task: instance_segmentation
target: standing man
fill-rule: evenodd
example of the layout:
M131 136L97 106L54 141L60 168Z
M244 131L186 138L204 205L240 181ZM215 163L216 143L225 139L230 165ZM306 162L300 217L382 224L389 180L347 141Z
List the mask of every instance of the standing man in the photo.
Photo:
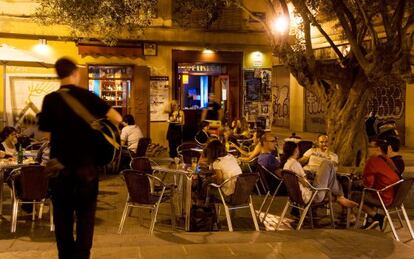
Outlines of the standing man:
M207 109L204 109L202 113L202 116L201 121L207 120L211 120L222 121L223 117L223 112L221 108L221 105L217 102L216 97L214 93L210 93L208 98L209 100Z
M93 138L93 132L90 126L69 107L58 92L54 92L45 96L39 118L39 129L50 133L50 158L58 160L64 167L55 178L51 179L51 191L54 213L55 233L59 257L60 259L71 258L89 258L92 245L98 189L98 163L99 159ZM117 125L122 121L120 114L98 97L87 90L79 87L80 73L75 63L68 58L61 58L54 64L58 76L61 81L61 88L78 100L89 112L97 118L107 117L110 121ZM76 240L74 237L73 228L76 220Z

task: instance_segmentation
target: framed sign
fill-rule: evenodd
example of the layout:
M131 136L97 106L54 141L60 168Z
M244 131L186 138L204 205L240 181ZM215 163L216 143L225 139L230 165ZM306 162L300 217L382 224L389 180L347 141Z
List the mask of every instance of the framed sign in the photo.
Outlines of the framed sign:
M155 43L144 43L143 48L144 56L157 56L157 44Z
M165 106L168 102L169 98L169 91L170 89L169 84L169 80L168 76L151 76L150 79L150 121L168 121L168 114L164 112Z

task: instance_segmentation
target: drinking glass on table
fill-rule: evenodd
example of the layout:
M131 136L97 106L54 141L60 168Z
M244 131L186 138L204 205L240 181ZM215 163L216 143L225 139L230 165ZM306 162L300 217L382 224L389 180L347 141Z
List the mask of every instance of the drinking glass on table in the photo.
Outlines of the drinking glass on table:
M191 166L192 171L194 172L196 168L198 163L197 162L197 157L192 157L191 160L192 161Z

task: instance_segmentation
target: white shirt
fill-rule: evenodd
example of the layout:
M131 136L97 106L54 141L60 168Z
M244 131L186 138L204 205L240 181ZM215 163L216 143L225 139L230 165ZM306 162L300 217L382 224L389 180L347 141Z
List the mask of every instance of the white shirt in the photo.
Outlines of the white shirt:
M293 158L289 158L285 164L283 168L285 170L289 170L293 172L299 176L303 178L307 181L305 172L301 165L297 160ZM300 182L299 181L299 186L302 194L302 198L306 204L310 199L312 195L312 191L307 187L305 186Z
M238 163L237 159L233 156L229 154L223 157L219 157L216 161L213 162L213 169L216 170L221 170L223 177L223 181L224 181L234 176L242 174L242 171ZM234 179L225 184L222 188L223 193L228 196L234 193L236 179Z
M324 152L319 148L311 148L305 152L303 156L305 157L309 157L309 161L305 168L307 170L313 171L317 171L321 164L324 160L328 160L333 162L338 165L338 156L334 153L328 150Z
M143 135L140 129L137 125L128 125L123 128L121 132L121 141L127 145L129 150L130 150L134 152L136 151L139 139L143 137Z

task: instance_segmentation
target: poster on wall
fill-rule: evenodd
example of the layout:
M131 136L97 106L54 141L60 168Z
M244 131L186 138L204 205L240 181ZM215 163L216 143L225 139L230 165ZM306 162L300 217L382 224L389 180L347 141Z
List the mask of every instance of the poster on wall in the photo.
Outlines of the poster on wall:
M169 96L169 80L168 76L151 76L150 79L150 121L155 122L168 121L168 114L164 113L165 106L168 102Z
M33 76L15 76L9 75L9 83L6 92L6 102L7 124L16 126L21 124L24 119L29 116L32 117L41 111L42 102L44 97L48 94L60 88L60 81L55 77Z

